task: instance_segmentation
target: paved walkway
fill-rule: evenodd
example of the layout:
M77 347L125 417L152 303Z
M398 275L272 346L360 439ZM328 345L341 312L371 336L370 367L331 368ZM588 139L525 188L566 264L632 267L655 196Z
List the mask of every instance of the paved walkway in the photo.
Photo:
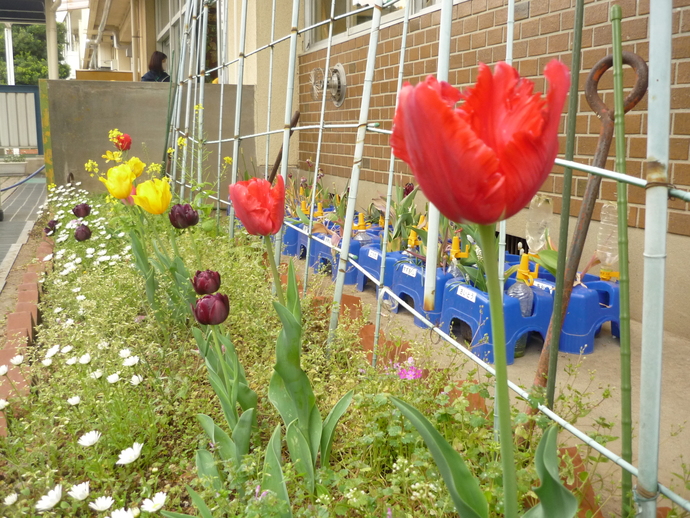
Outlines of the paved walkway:
M10 191L2 194L2 208L4 215L3 221L0 222L0 292L4 288L6 279L23 244L27 241L29 233L33 227L39 206L45 203L46 193L46 181L44 177L35 177ZM2 183L10 185L17 182L18 178L14 177Z

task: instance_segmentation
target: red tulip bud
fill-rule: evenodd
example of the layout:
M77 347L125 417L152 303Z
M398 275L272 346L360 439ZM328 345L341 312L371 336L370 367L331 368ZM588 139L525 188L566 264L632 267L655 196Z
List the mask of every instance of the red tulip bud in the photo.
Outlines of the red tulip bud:
M127 134L122 134L116 138L115 146L118 150L123 151L128 151L131 147L132 141L131 137Z
M215 271L208 270L204 271L197 271L195 276L191 281L195 291L199 295L204 295L216 292L219 288L221 283L220 274Z
M196 319L200 324L207 325L217 325L225 321L229 313L229 303L227 295L216 293L211 295L207 295L197 300L196 305L192 307Z

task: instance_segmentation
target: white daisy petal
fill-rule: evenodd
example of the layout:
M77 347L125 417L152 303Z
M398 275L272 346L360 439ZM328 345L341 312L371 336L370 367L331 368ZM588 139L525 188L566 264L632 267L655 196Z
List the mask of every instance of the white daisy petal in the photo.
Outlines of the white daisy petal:
M0 365L0 376L5 376L7 373L9 369L7 365Z
M79 404L81 400L80 397L81 396L76 396L69 398L67 401L69 405L75 406Z
M141 507L143 511L151 513L157 512L159 510L164 506L166 499L166 492L157 492L152 499L145 499L143 502Z
M107 376L107 381L112 384L118 382L120 379L119 372L118 372L111 375Z
M62 487L59 483L54 489L50 490L47 494L42 496L36 504L35 507L39 512L46 511L51 509L58 504L61 499L62 495Z
M101 433L95 430L88 432L80 437L78 441L78 444L84 447L89 447L97 443L101 436Z
M135 442L132 447L128 448L124 450L120 453L118 461L117 460L116 465L124 465L129 464L137 460L140 456L143 445L143 443L139 443Z
M10 364L11 362L14 366L18 366L22 364L24 359L23 355L17 355L10 359Z
M107 496L100 496L95 501L90 503L89 506L92 509L98 512L102 512L106 511L113 505L114 501L113 497Z
M10 506L17 502L18 497L17 493L10 493L4 500L4 505L6 506Z
M73 485L71 489L68 493L69 496L76 500L81 501L85 500L89 495L89 483L88 481L77 485Z

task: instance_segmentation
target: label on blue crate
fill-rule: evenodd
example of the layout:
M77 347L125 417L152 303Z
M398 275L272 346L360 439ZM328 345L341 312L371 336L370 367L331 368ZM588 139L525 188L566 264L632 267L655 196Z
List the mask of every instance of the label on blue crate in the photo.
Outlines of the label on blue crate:
M555 288L554 287L553 285L535 280L533 284L534 286L546 291L553 292Z
M413 267L408 265L403 265L402 272L407 275L412 277L416 277L417 270Z
M459 296L468 300L473 303L476 301L476 293L468 288L468 287L461 285L458 289L458 294Z
M379 253L377 250L371 249L369 250L368 251L368 257L374 259L374 260L378 260L379 258Z

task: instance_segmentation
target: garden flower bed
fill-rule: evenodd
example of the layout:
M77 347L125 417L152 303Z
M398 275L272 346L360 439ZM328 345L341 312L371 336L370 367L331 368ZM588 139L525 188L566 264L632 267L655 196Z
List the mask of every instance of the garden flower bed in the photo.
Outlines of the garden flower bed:
M181 312L170 298L160 297L157 313L147 302L145 280L137 270L130 237L132 227L131 208L109 198L90 196L74 186L54 189L42 221L54 219L55 253L43 259L53 266L41 281L44 291L36 340L9 369L19 369L31 383L30 393L10 398L3 411L7 416L8 436L0 440L0 504L4 516L36 515L43 511L59 516L124 516L160 512L196 514L197 498L204 501L214 516L286 516L286 505L274 492L264 488L264 459L281 416L268 400L280 329L260 242L242 232L232 242L223 230L227 223L174 230L165 215L145 218L148 234L175 237L164 246L175 246L187 271L211 269L220 273L220 289L229 299L229 317L218 329L232 341L250 389L256 392L256 421L250 435L250 447L240 463L222 459L221 440L209 441L199 416L208 416L222 429L227 427L192 330L200 328L188 312ZM487 382L454 383L455 366L434 369L421 345L413 343L403 356L377 370L369 366L359 336L366 318L344 319L328 352L326 348L327 328L323 304L308 294L302 301L301 365L310 382L317 408L324 417L341 397L353 390L352 402L335 428L329 465L317 464L311 487L300 466L292 461L284 444L278 450L293 516L455 516L455 507L429 451L413 426L388 399L396 395L418 408L463 456L489 502L492 516L501 516L502 485L492 418L483 405L469 404L478 394L490 398ZM527 508L535 504L531 487L538 483L533 462L536 441L529 441L515 453L521 506ZM83 222L92 230L90 238L79 242L73 235ZM82 202L90 204L90 214L76 219L71 209ZM158 288L162 294L172 281L160 276Z

